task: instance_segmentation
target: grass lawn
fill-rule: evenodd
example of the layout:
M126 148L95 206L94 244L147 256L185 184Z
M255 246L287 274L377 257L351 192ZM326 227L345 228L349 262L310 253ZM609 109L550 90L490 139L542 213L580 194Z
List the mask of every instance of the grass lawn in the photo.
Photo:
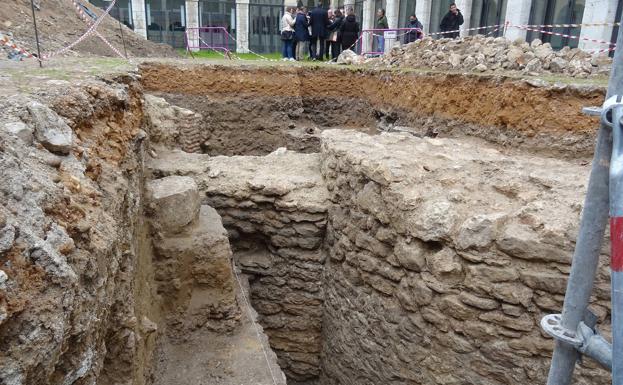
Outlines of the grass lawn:
M261 56L251 53L232 53L232 58L238 58L244 60L262 60L263 58L281 60L281 53L271 53L261 54ZM220 51L206 50L202 50L198 52L193 52L193 54L196 58L215 59L228 59ZM180 52L181 54L186 55L186 51L182 49Z

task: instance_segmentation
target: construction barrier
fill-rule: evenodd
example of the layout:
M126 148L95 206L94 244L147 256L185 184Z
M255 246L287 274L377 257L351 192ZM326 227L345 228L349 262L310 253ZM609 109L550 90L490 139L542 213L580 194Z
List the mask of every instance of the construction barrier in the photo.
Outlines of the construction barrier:
M59 50L42 55L42 60L48 60L53 57L60 55L67 52L94 33L99 26L103 20L110 12L114 6L117 0L112 0L111 2L102 15L96 20L90 26L79 38L72 43Z
M227 54L235 50L236 43L234 38L229 33L225 27L201 27L197 28L186 28L185 39L186 49L190 51L205 50L204 49L218 51Z
M0 45L7 47L14 52L17 56L21 56L20 59L23 58L36 58L39 60L36 56L25 49L19 46L15 43L6 35L0 33Z
M445 35L475 31L492 29L484 36L489 36L497 32L502 28L504 36L509 28L514 28L577 40L592 42L609 46L608 48L586 51L592 53L600 53L612 51L616 49L616 44L608 41L580 36L566 34L544 30L543 28L570 28L592 26L601 26L605 25L618 26L620 23L601 23L579 24L534 25L513 25L508 22L504 24L461 29L457 30L431 33L426 35L432 37L442 37ZM392 47L395 42L400 41L406 35L410 33L415 32L424 36L423 31L417 28L396 28L392 29L363 29L357 42L356 50L362 55L367 56L376 56L385 54L385 49L381 50L380 48Z

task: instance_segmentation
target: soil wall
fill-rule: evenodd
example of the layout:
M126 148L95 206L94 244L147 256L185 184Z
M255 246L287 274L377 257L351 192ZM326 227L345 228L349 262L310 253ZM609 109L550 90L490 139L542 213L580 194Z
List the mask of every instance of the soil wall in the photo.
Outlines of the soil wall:
M148 91L190 96L188 98L209 97L224 100L232 96L240 98L264 98L316 100L315 106L334 106L339 108L308 109L312 116L345 116L361 127L361 120L374 122L379 114L388 116L399 125L412 126L420 133L447 136L474 135L502 145L527 148L531 151L579 156L589 155L592 151L598 119L581 114L582 107L602 104L605 93L603 88L586 86L549 85L509 78L471 75L439 75L343 68L275 67L267 68L255 67L191 66L180 68L156 63L143 65L141 69L143 84ZM290 122L284 110L280 113L274 108L271 125L281 124L285 129ZM239 109L240 116L250 113L259 114L260 108L251 103L251 110ZM364 113L358 105L362 103L370 107ZM208 130L220 130L217 124Z

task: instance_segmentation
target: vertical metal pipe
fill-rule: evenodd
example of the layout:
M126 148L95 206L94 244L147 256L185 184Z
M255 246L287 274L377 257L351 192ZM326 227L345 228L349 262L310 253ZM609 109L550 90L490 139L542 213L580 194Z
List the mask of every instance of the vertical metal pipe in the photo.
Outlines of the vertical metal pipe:
M586 310L592 290L604 233L608 218L609 200L609 168L612 149L612 141L610 128L602 123L598 136L581 221L566 292L562 315L562 326L569 330L577 330ZM570 385L578 353L575 348L557 340L548 377L548 385ZM623 28L621 28L617 40L617 47L621 48L616 50L608 90L608 97L617 94L623 94ZM613 361L622 358L614 356Z
M623 116L623 107L617 106L612 111L612 125L613 148L610 171L610 219L611 241L611 300L612 306L611 319L613 339L612 350L612 385L623 385L623 343L623 287L623 162L623 128L620 123Z
M31 6L33 21L35 34L37 49L38 56L37 59L38 59L40 68L42 68L42 60L40 48L40 44L38 32L38 29L36 21L36 16L35 11L34 0L31 0Z
M118 19L119 27L122 41L123 45L125 58L128 59L128 57L126 45L123 28L121 20L122 18L121 9L119 3L117 3Z

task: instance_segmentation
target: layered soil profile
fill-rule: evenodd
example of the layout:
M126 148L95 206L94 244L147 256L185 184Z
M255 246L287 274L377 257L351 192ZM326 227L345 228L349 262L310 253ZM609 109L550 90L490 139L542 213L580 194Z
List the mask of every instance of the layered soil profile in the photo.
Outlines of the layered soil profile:
M586 156L592 153L598 119L581 114L582 107L601 105L606 91L601 87L555 84L551 85L497 76L425 74L393 71L377 71L345 68L271 67L186 66L182 67L153 63L141 66L142 82L147 91L167 95L173 103L189 108L196 107L198 112L210 112L204 102L234 106L238 116L244 120L264 109L262 103L269 104L272 115L267 114L269 126L281 125L284 130L293 118L303 114L313 123L327 127L346 126L351 128L368 126L380 118L400 126L413 126L422 135L460 136L471 135L510 147L521 147L534 152L570 156ZM230 129L215 124L207 130L224 130L230 135L239 135ZM248 133L243 125L236 130L255 135L256 125L250 125ZM232 98L246 103L237 104Z

